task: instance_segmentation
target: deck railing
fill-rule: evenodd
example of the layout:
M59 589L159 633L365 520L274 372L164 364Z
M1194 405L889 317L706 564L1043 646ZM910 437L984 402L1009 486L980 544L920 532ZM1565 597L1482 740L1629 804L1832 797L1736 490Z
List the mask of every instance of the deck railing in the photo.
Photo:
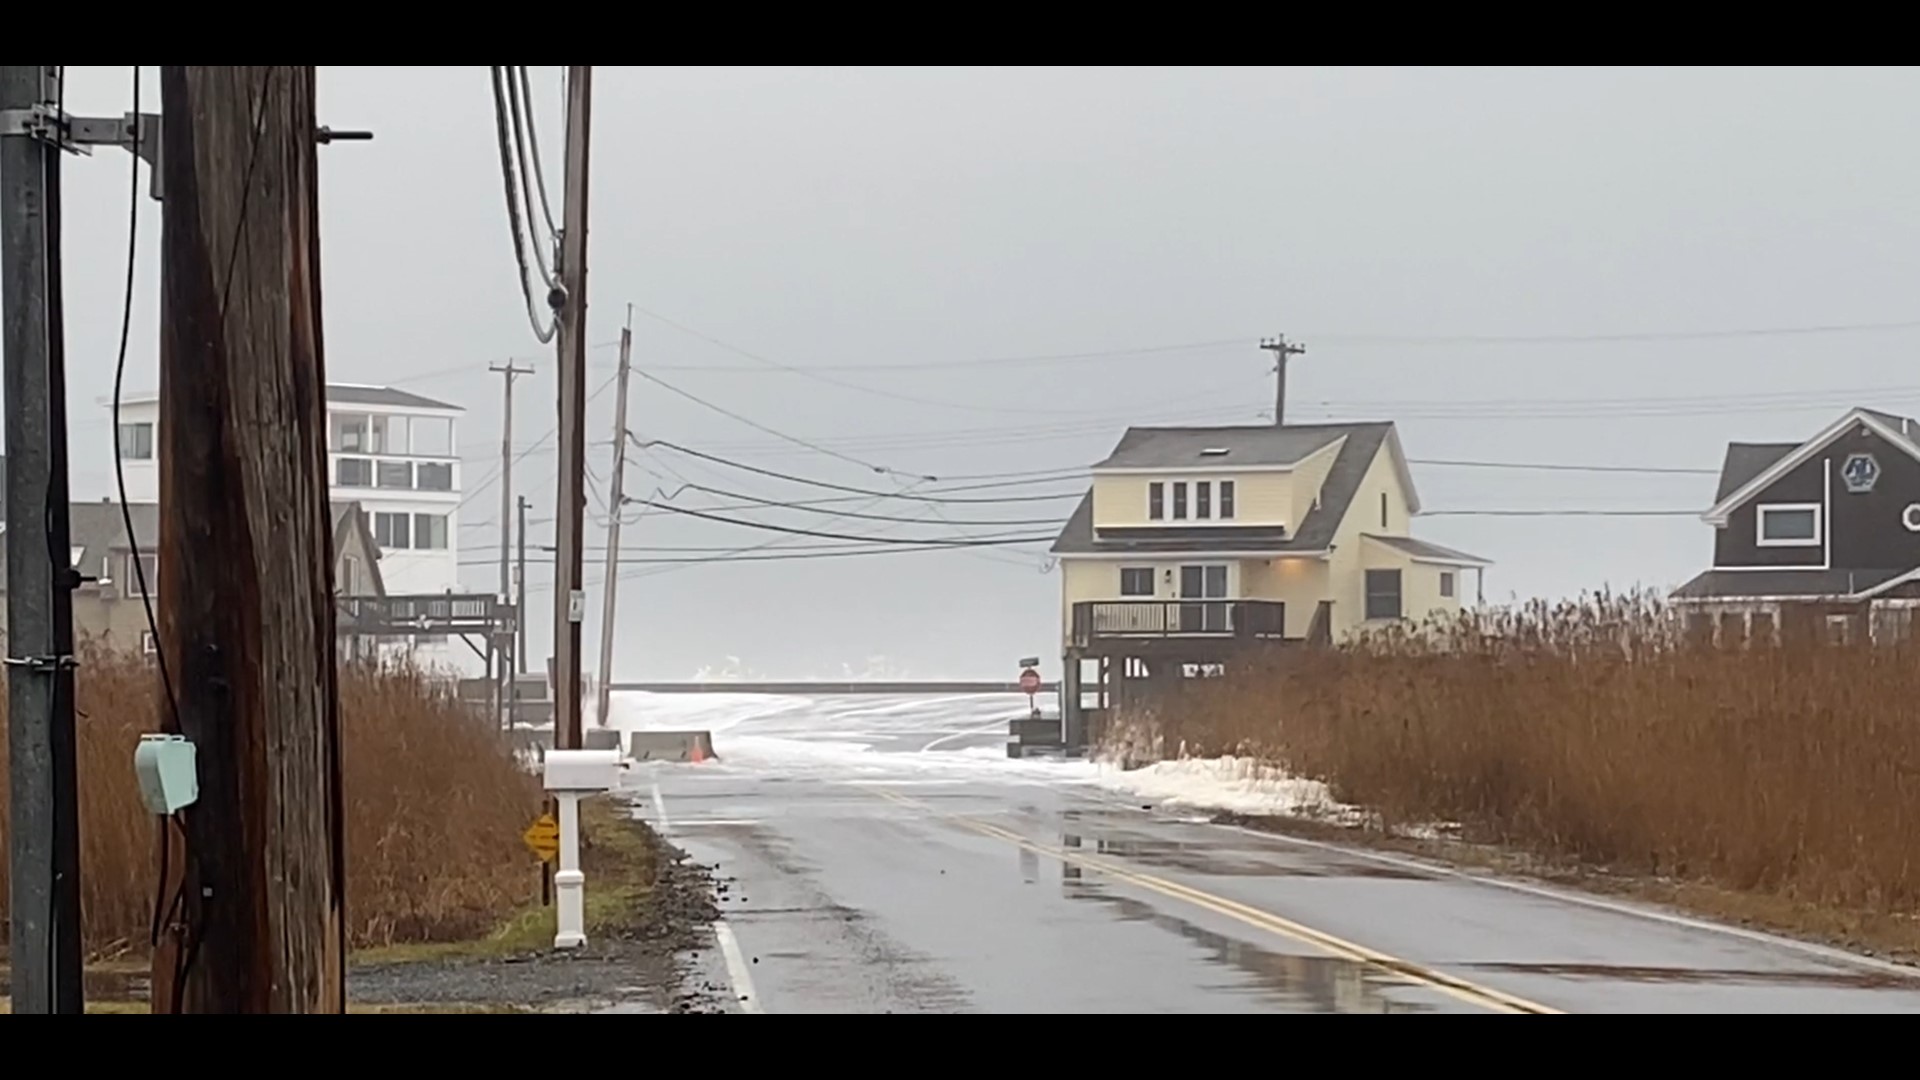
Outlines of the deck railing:
M1084 646L1101 639L1126 638L1223 638L1280 639L1285 637L1285 603L1276 601L1238 600L1088 601L1075 603L1071 612L1074 644Z

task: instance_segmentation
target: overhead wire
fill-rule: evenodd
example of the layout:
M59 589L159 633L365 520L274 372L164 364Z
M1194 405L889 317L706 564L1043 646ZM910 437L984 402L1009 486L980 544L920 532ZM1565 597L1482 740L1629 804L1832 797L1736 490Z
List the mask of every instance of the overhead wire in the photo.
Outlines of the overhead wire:
M519 184L536 265L544 282L550 290L557 286L557 280L549 263L547 247L535 230L536 204L535 185L527 182L530 171L528 140L523 129L525 111L530 113L530 105L522 101L521 91L525 84L525 69L509 67L504 78L511 120L512 136L518 167ZM544 181L539 184L541 201L537 209L544 216L549 239L556 234L549 206L545 202ZM537 146L533 154L537 163Z
M557 321L549 312L549 320L543 327L532 291L525 249L527 237L523 235L515 169L515 153L510 132L509 106L506 100L504 68L495 66L491 71L496 120L496 133L510 228L520 284L530 325L537 340L544 344L552 342L557 332Z

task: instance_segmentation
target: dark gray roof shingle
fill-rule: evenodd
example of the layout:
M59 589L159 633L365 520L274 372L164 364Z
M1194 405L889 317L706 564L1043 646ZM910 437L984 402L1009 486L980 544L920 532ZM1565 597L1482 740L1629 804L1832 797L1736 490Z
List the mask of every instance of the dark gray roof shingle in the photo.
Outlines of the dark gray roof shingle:
M1729 443L1720 476L1715 502L1722 501L1801 445L1797 443Z
M1804 599L1850 596L1885 582L1905 572L1901 570L1837 570L1709 570L1698 575L1671 594L1676 599L1704 600L1773 597Z
M1132 428L1105 464L1111 464L1138 433L1177 431L1193 436L1164 442L1148 439L1136 446L1157 445L1164 453L1159 459L1169 466L1218 460L1230 464L1290 464L1313 451L1298 449L1305 444L1318 449L1345 435L1345 440L1323 482L1320 504L1306 515L1291 538L1281 541L1212 541L1206 545L1209 550L1258 552L1325 551L1353 500L1364 477L1394 426L1388 422L1252 428L1234 427L1165 429ZM1097 540L1092 525L1092 492L1081 500L1049 550L1056 554L1142 554L1195 550L1194 541ZM1246 458L1199 458L1196 454L1206 445L1248 448ZM1172 461L1172 455L1191 450L1196 457ZM1299 439L1292 438L1294 432L1304 433Z
M1170 427L1129 427L1109 456L1093 468L1175 468L1185 466L1259 466L1292 465L1347 434L1347 425L1290 425L1279 427L1268 425L1254 426ZM1206 450L1227 450L1225 454L1205 454Z
M1414 558L1465 565L1491 565L1489 560L1409 536L1390 536L1366 533L1364 537L1396 549Z

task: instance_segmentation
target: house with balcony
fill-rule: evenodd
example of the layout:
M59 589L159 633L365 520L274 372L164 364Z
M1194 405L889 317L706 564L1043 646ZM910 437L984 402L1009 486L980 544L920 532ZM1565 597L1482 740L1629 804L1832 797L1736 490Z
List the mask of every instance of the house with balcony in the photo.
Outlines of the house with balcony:
M380 556L385 593L397 595L442 595L459 592L458 508L461 498L461 466L457 453L458 406L392 387L331 383L326 388L328 466L331 499L361 504ZM123 396L117 442L129 502L159 501L159 404L157 394ZM405 642L417 662L428 667L463 669L471 665L472 652L443 633L425 632L412 635Z
M1092 468L1091 486L1051 547L1062 571L1063 733L1068 745L1086 745L1088 722L1133 694L1151 692L1187 677L1225 673L1248 647L1338 644L1370 629L1406 623L1461 609L1469 571L1476 591L1487 560L1416 538L1410 527L1421 506L1395 425L1386 423L1130 428L1107 457Z
M1801 442L1731 443L1726 450L1713 505L1702 517L1714 530L1712 565L1671 594L1690 637L1726 645L1820 639L1833 643L1902 641L1910 637L1913 608L1920 605L1920 421L1878 410L1855 408Z

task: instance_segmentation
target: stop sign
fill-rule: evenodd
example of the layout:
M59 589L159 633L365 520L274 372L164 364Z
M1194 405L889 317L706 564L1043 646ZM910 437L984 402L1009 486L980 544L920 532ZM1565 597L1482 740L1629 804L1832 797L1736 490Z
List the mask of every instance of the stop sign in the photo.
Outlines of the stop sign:
M1031 668L1026 668L1019 677L1019 684L1022 691L1030 695L1034 695L1039 691L1042 681L1038 672Z

